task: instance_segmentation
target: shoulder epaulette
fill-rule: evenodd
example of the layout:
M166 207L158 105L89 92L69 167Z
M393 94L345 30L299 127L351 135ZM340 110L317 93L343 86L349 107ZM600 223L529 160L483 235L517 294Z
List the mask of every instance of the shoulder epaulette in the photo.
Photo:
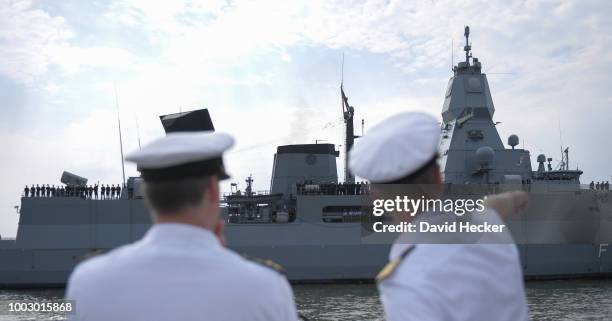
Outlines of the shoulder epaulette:
M379 283L390 277L394 273L401 263L410 253L415 247L416 246L410 246L410 247L406 249L396 258L388 263L377 275L375 279L377 283Z
M285 271L283 267L279 264L271 260L254 257L245 254L241 255L246 259L252 262L262 265L275 271L278 273L285 275Z
M74 259L79 263L88 259L99 255L104 253L105 252L99 249L93 249L80 256L76 256L72 258Z

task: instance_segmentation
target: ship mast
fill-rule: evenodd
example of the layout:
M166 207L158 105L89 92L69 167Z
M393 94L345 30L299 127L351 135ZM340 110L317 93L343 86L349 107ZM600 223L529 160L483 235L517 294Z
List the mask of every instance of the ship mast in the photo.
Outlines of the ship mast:
M466 40L466 44L464 47L464 49L466 57L466 64L468 67L470 63L469 58L473 57L472 56L471 52L471 46L469 42L469 38L470 30L469 26L465 26L464 35Z
M122 140L121 121L120 123L119 105L117 91L116 84L114 83L113 82L115 97L116 108L117 114L118 129L119 135L120 150L121 156L122 174L123 182L123 186L121 187L125 188L126 186L125 173L124 158Z
M249 175L245 181L247 184L245 191L246 196L251 196L253 195L252 188L252 184L254 180L253 181L252 175Z
M343 117L345 125L345 154L344 179L346 183L354 183L354 176L350 171L348 165L349 156L349 152L353 145L355 137L354 132L354 108L348 104L348 99L343 90L343 85L341 82L341 87L342 107Z

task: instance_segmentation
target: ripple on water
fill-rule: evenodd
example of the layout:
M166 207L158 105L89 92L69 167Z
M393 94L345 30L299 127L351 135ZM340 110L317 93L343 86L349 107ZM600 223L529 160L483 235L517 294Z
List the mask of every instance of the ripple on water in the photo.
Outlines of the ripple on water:
M373 284L345 284L335 285L327 284L325 285L298 285L294 286L294 290L296 299L296 303L300 312L311 320L383 320L383 310L378 298L376 286Z
M567 281L533 281L526 284L527 294L531 318L535 321L561 320L566 321L573 320L612 320L612 280L569 280ZM298 308L310 321L329 320L384 320L382 307L379 300L375 284L325 284L323 285L297 285L293 287ZM34 300L38 301L57 300L63 298L63 290L0 290L0 321L9 320L13 321L36 320L63 320L62 315L36 314L7 316L5 312L8 301L23 300Z
M527 283L527 294L531 319L536 320L611 320L612 318L612 280L566 280L564 281L536 281Z

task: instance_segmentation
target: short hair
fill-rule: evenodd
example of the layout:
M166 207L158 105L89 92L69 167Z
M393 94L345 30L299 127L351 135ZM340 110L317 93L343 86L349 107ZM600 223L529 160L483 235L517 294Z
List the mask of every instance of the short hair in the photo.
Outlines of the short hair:
M145 182L145 194L147 202L152 209L158 214L174 214L189 208L198 206L202 204L204 196L207 192L210 181L210 176L203 178L191 178L158 182Z
M375 184L374 189L384 198L393 198L398 195L404 195L414 199L423 197L430 198L436 198L441 192L439 184L436 180L436 171L439 171L440 169L437 163L437 155L415 172L393 181L379 184Z

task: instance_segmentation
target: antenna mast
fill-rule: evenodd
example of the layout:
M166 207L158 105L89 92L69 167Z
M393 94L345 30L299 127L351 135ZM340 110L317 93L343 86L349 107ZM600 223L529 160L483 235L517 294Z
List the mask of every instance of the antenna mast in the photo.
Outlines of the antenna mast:
M451 40L451 70L455 71L454 70L454 42L452 38Z
M341 74L341 87L343 83L343 77L344 61L344 51L342 54Z
M361 124L362 125L361 132L361 136L365 135L364 134L364 120L362 117Z
M471 50L471 46L469 42L469 38L470 30L469 26L465 26L464 37L465 35L466 40L466 44L464 47L464 49L466 57L466 63L469 67L469 58L473 57L472 56L470 52Z
M138 117L136 116L136 122L137 138L138 142L139 150L141 149L141 144L140 135L139 126Z
M560 142L561 160L561 164L560 168L561 170L565 170L566 165L566 161L564 155L562 137L562 132L561 127L560 118L558 115L558 122L559 136Z
M342 76L341 87L342 109L343 117L345 125L345 150L344 179L346 183L354 183L354 176L350 172L348 167L349 159L349 152L353 145L355 136L354 133L354 125L353 120L354 112L354 108L348 104L348 99L343 90L343 75L344 57L343 53L342 66Z
M118 98L116 84L117 83L113 83L114 87L115 98L117 115L118 126L119 136L120 147L121 157L122 173L123 183L123 187L127 186L126 185L125 176L124 159L122 142L121 123L120 124L119 109Z

